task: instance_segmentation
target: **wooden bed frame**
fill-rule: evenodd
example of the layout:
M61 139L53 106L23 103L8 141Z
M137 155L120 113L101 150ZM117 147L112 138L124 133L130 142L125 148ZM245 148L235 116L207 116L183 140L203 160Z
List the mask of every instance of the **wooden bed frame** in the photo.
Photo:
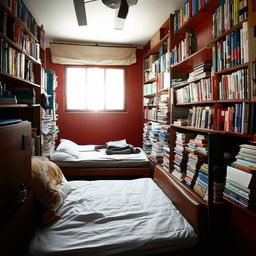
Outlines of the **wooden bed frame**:
M207 217L206 205L200 202L190 194L181 187L168 173L168 172L163 169L156 166L154 170L154 174L153 179L169 198L173 202L176 207L194 228L199 237L199 241L203 241L206 237ZM6 224L0 228L0 237L4 242L3 246L4 247L0 246L0 255L9 255L9 250L15 251L20 252L22 249L27 248L29 241L29 234L33 231L32 220L32 216L34 209L31 203L24 203L14 212L12 216ZM24 243L16 248L16 243L14 242L20 239L19 237L20 233L17 233L17 228L20 230L26 230L26 234L23 234L22 241L27 241L27 243ZM8 175L8 171L0 173L1 177L7 175ZM32 195L30 195L27 202L31 202ZM7 250L7 254L5 245L9 245ZM120 173L120 169L117 169L116 172ZM115 169L113 173L115 175ZM81 174L78 171L77 174Z
M82 177L86 178L95 177L101 178L102 177L120 177L124 178L128 176L131 177L152 177L152 171L150 167L149 165L149 167L119 168L74 168L60 167L64 175L64 176L72 178L73 177Z

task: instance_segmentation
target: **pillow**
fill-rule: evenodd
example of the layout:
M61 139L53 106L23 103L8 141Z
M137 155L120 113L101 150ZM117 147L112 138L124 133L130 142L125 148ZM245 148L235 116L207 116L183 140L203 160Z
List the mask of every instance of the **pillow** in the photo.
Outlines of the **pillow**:
M50 161L45 157L32 156L32 176L30 184L31 188L35 191L35 198L39 203L43 210L42 219L43 224L50 224L60 218L56 213L56 212L63 202L67 195L71 190L71 188L69 184L62 173L61 169L57 165Z
M60 142L60 143L56 149L56 151L61 152L63 152L73 156L77 158L78 158L80 153L79 152L79 145L74 142L70 140L65 139L61 139Z
M118 147L122 148L128 146L127 141L126 143L126 139L122 139L124 140L115 141L111 141L107 142L107 147Z

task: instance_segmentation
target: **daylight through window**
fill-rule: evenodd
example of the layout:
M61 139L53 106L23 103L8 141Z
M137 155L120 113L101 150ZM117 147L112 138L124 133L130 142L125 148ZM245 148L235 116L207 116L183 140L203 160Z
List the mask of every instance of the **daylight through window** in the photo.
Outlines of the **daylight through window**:
M112 68L75 68L71 67L66 69L66 92L67 110L77 110L100 111L107 111L116 110L121 111L125 109L125 92L124 73L124 69Z

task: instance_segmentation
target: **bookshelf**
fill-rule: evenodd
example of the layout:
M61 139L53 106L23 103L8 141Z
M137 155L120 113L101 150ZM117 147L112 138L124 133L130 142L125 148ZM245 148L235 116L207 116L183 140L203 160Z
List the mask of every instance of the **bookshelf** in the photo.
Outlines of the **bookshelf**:
M144 91L143 95L144 109L144 124L143 143L143 147L149 158L154 163L163 162L164 155L163 148L168 152L169 144L168 145L169 137L169 107L170 85L169 60L169 48L170 26L170 19L169 17L144 47L144 86L143 84Z
M208 165L208 174L206 190L206 195L201 196L208 208L210 226L213 227L213 213L216 208L231 200L223 200L222 196L216 200L216 189L219 185L223 191L225 186L216 183L225 183L226 168L229 163L225 156L231 153L232 147L227 149L226 145L228 143L238 150L238 146L243 143L251 144L254 140L256 131L255 127L256 119L255 115L256 81L255 75L256 71L255 64L256 55L255 51L256 45L256 13L252 5L252 1L243 1L243 5L237 1L233 1L229 7L224 4L228 1L208 0L203 6L199 6L193 15L193 8L189 9L188 5L197 1L187 1L180 10L175 11L173 17L173 33L170 33L170 73L171 77L170 100L170 153L169 168L168 173L173 176L189 190L196 197L200 196L197 191L188 185L189 178L185 179L186 175L182 177L175 170L181 168L185 174L187 170L183 162L186 157L186 165L191 155L183 156L181 152L186 148L193 152L193 141L198 135L206 140L204 147L208 148L206 164ZM195 134L187 141L179 141L180 134ZM188 110L188 115L184 118L184 110ZM180 151L177 156L177 144ZM183 114L179 117L177 111ZM194 147L199 147L196 142ZM180 160L180 166L176 166ZM200 174L200 168L196 171ZM216 173L220 171L220 177Z
M41 153L40 145L41 127L41 113L40 109L42 76L42 71L45 66L45 50L44 46L45 34L43 27L38 25L32 14L22 0L18 1L12 1L0 0L0 83L1 87L0 96L0 112L1 118L19 118L23 120L31 121L32 135L37 138L38 144L36 147L38 148L37 154Z

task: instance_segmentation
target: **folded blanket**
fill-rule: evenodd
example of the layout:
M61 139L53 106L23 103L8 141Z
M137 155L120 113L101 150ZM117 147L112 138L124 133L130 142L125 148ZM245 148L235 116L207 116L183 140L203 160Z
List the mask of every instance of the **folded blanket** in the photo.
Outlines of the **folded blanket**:
M133 147L132 145L130 145L123 147L124 148L110 146L109 148L108 145L106 149L106 153L107 155L120 154L136 154L140 153L140 149L138 148Z

